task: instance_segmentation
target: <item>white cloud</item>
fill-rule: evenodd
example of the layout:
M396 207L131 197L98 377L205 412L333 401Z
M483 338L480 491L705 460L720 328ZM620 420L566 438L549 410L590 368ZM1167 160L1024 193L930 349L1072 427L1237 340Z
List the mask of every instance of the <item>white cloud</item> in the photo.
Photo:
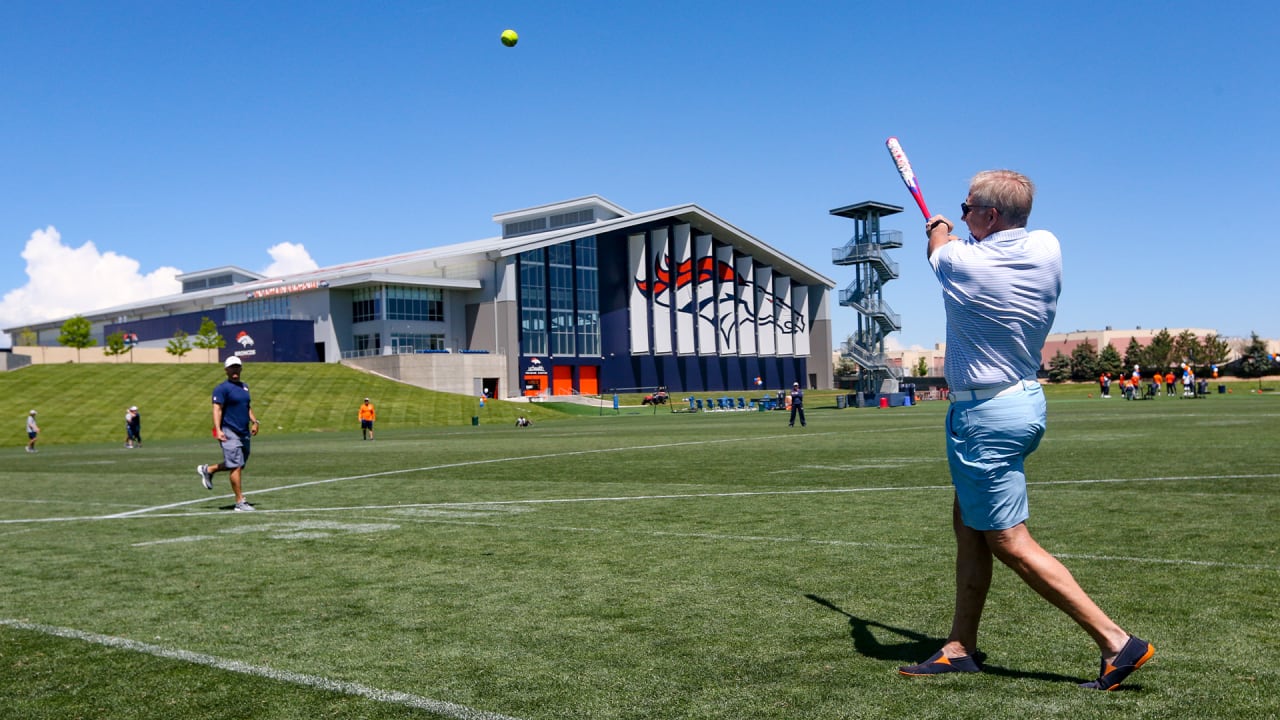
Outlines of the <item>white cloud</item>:
M100 252L91 240L76 248L65 244L56 228L50 226L32 233L20 255L26 262L27 283L22 287L6 292L0 300L0 327L15 327L169 295L180 294L182 287L176 277L184 271L173 267L162 267L145 274L140 272L140 261L110 251ZM267 251L273 261L263 273L268 276L278 276L317 269L318 265L309 255L303 245L285 242L274 245ZM11 337L0 332L0 347L11 346Z
M904 346L897 336L891 334L885 338L885 352L899 352L903 351L920 352L931 350L933 348L926 348L918 344L912 344L909 348Z
M139 272L140 262L112 251L100 252L91 240L76 248L65 245L55 226L32 232L21 254L26 263L27 283L22 287L6 292L0 302L0 327L12 327L128 303L152 297L175 294L181 291L181 285L175 278L182 271L172 267L162 267L145 274ZM0 333L0 344L9 345L8 338Z
M268 253L274 261L262 272L266 277L278 277L318 269L318 265L311 257L302 244L283 242L275 245L268 249Z

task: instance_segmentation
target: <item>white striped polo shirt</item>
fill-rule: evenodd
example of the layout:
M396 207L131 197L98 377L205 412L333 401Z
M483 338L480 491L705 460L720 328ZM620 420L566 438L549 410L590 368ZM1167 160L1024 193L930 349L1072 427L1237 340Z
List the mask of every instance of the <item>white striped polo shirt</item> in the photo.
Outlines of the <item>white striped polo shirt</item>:
M942 288L947 319L946 348L944 373L951 390L969 390L1007 385L1022 379L1034 379L1039 368L1042 348L1054 321L1061 284L1062 267L1060 246L1056 237L1048 231L1016 228L994 233L980 241L973 239L949 242L937 249L929 259Z

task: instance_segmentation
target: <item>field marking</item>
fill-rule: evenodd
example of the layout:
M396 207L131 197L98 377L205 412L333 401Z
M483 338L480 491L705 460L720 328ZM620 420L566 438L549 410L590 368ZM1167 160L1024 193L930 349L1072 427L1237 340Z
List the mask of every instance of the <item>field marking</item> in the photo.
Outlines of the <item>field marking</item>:
M347 695L359 696L377 702L420 709L458 720L518 720L513 717L476 709L446 701L437 700L399 691L384 690L357 683L336 680L232 660L185 650L160 646L119 637L10 619L0 619L0 626L80 641L116 649L120 649L241 674Z
M615 448L604 448L535 455L467 461L437 465L386 471L318 480L254 490L251 494L256 495L332 483L446 469L512 462L549 459L596 454L661 449L677 447L718 444L795 437L792 433L772 436L728 438ZM235 497L228 494L138 509L102 517L112 519L190 505L206 503L210 500L224 499ZM807 434L811 436L832 435L833 431Z
M461 501L430 503L410 503L384 505L259 509L257 515L421 508L452 508L517 505L560 504L592 502L619 502L676 499L719 498L794 495L835 494L931 490L950 490L954 487L949 483L944 485L892 486L849 488L825 488L769 491L751 491L623 496L595 496L589 497L478 501ZM1280 473L1245 474L1196 476L1177 476L1138 478L1103 478L1072 480L1029 481L1029 486L1228 480L1279 478ZM12 519L0 519L0 525L15 524L95 521L122 519L138 519L143 510L110 515ZM232 513L216 511L147 514L148 518L165 518L211 516L230 517ZM184 502L144 509L146 512L184 506L193 502ZM317 484L351 478L337 478L332 480L315 481L305 484ZM409 471L388 471L372 475L383 475ZM576 453L604 452L597 450ZM275 489L299 487L295 485Z
M383 523L346 523L323 520L303 520L291 522L259 523L233 526L217 531L222 534L266 533L270 538L283 540L328 538L335 534L366 534L378 532L389 532L400 528L399 524ZM132 543L130 547L142 547L178 543L214 540L218 536L206 535L195 535Z
M651 530L634 530L573 526L552 526L521 524L518 528L562 532L576 532L598 534L638 535L642 536L751 542L786 543L796 543L845 547L860 547L880 549L903 549L926 550L937 546L911 544L827 539L803 537L785 537ZM461 520L456 519L411 517L408 521L423 524L436 524L504 528L515 527L511 523ZM402 519L398 517L389 519Z
M88 502L73 500L22 499L18 499L0 498L0 503L7 504L52 504L73 505L89 507L120 507L135 508L142 507L135 503L116 503Z
M794 543L841 547L858 547L895 550L899 549L949 551L955 546L947 545L927 545L822 539L818 538L761 536L665 531L627 530L570 526L512 525L508 523L422 518L410 518L410 521L422 524L436 524L543 530L549 531L666 537L751 542ZM1126 562L1271 571L1280 571L1280 566L1275 565L1199 560L1050 552L1056 558Z
M1259 570L1280 571L1280 566L1260 564L1241 563L1222 561L1212 561L1179 559L1119 556L1073 553L1051 553L1056 557L1060 558L1088 560L1133 562L1151 564L1190 565L1195 566Z

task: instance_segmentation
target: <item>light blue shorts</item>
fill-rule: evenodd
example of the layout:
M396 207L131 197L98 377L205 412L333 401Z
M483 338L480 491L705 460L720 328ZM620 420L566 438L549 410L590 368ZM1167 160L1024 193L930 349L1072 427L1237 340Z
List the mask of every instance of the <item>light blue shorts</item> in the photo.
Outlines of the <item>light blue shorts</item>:
M949 465L963 524L975 530L1002 530L1012 528L1029 518L1024 461L1038 446L1046 428L1046 403L1042 387L1035 383L1025 382L1021 390L984 400L958 401L951 404L947 416L947 445Z

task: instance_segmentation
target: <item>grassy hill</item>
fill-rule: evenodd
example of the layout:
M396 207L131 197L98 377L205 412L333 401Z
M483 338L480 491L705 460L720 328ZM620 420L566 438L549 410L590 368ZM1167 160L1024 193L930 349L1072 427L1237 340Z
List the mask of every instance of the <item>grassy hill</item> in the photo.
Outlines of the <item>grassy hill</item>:
M38 365L0 374L0 420L8 429L0 434L4 444L25 443L25 417L30 409L37 409L42 445L124 441L123 419L126 408L137 404L143 416L143 439L209 437L211 422L211 391L225 376L221 366L203 363L186 365L156 364L86 364ZM470 425L472 416L480 416L480 423L512 423L520 413L535 421L565 417L561 411L535 404L488 401L482 410L476 397L436 392L394 382L338 364L246 364L243 379L251 388L254 410L266 432L358 431L357 409L365 396L371 397L377 409L377 430Z

